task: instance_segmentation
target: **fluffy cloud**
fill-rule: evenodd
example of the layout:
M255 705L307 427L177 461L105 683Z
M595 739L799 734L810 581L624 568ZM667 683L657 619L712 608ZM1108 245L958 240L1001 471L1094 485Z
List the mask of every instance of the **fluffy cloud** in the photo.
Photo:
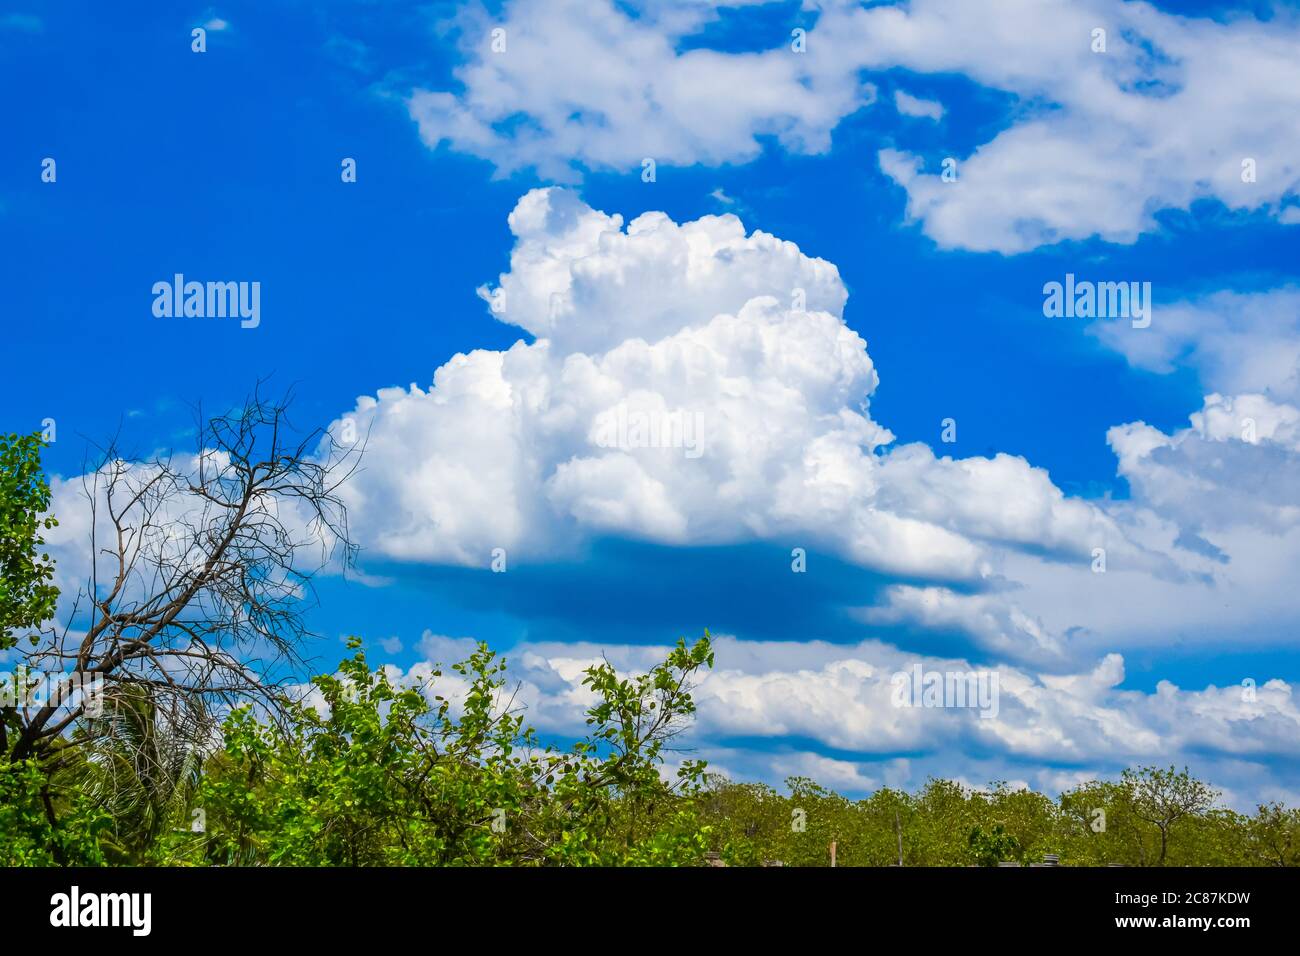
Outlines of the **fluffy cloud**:
M959 593L949 588L894 585L887 589L883 605L858 610L855 614L868 624L911 624L925 629L953 631L973 637L983 649L1001 656L1056 662L1064 656L1063 636L1047 632L1041 622L1001 596Z
M852 612L867 627L903 628L964 637L992 658L1058 668L1077 666L1113 647L1166 641L1171 630L1193 641L1215 640L1229 627L1244 639L1275 643L1298 610L1284 577L1300 558L1296 409L1262 395L1210 396L1186 430L1167 435L1141 422L1117 426L1107 436L1133 493L1129 500L1085 501L1064 495L1044 471L1013 455L946 459L921 444L897 445L869 411L878 376L862 338L841 319L847 296L834 266L723 215L678 225L659 212L624 220L591 209L565 190L527 193L509 219L516 238L510 269L482 293L500 318L538 336L504 351L460 354L435 371L432 388L384 389L330 426L369 435L364 468L345 488L355 529L372 557L486 568L498 547L514 562L547 562L570 557L596 538L618 537L683 547L758 542L831 551L851 563L899 580L872 605Z
M1222 291L1196 300L1158 304L1149 327L1137 330L1121 323L1101 322L1090 325L1090 332L1109 347L1122 354L1135 366L1162 374L1187 366L1196 370L1207 389L1227 395L1260 391L1287 402L1300 402L1300 290L1286 287L1263 292L1245 293Z
M415 89L408 98L409 112L430 147L447 141L453 148L491 160L504 172L534 165L543 176L557 179L572 175L571 162L590 168L627 169L638 167L645 157L678 164L744 162L758 157L761 136L774 136L789 150L819 153L829 148L831 130L843 117L873 100L874 89L837 63L793 52L789 36L767 52L733 55L706 49L678 50L677 41L699 29L706 7L688 3L649 4L641 17L631 15L610 0L558 0L549 4L511 3L498 20L473 9L458 21L467 62L456 71L460 93Z
M906 6L837 12L818 26L846 46L860 44L865 64L900 66L921 72L962 72L984 86L1012 93L1021 104L1012 125L959 162L958 180L949 184L921 157L889 148L880 153L881 168L908 191L908 212L940 246L1015 253L1060 240L1096 237L1128 243L1154 226L1154 213L1167 208L1187 209L1196 199L1215 198L1234 209L1267 209L1276 215L1300 182L1296 127L1289 119L1300 106L1300 28L1284 15L1266 25L1244 17L1225 22L1169 16L1144 3L1020 0L1010 3L948 3L919 0ZM1094 30L1105 30L1105 52L1094 52ZM1243 181L1243 161L1252 161L1253 181Z
M1159 759L1164 754L1202 748L1238 755L1291 756L1297 753L1294 736L1300 717L1293 688L1276 679L1254 689L1253 700L1242 686L1187 691L1163 681L1152 695L1117 689L1125 674L1121 656L1109 654L1091 670L1069 675L1041 675L1006 666L981 671L966 661L913 656L876 643L820 652L830 659L798 669L733 670L727 667L726 641L719 649L719 670L705 681L700 692L701 728L717 736L806 737L836 749L874 755L976 745L1022 759L1114 763ZM924 673L997 675L996 708L899 706L894 691L897 676L919 665Z
M1120 0L1006 0L957 3L935 0L865 7L842 0L821 2L803 54L794 51L786 28L774 29L755 52L724 52L680 43L698 32L707 15L699 4L643 4L633 13L610 1L553 4L509 3L498 20L468 13L459 24L466 61L457 71L458 91L415 89L407 103L425 141L483 157L505 172L533 165L548 178L572 176L576 167L635 170L645 156L676 164L745 162L758 156L762 136L773 136L790 152L824 153L836 124L875 99L863 74L900 68L922 74L959 74L1014 97L1017 105L1006 129L960 160L957 182L940 179L937 161L892 148L879 153L880 168L908 191L908 213L942 247L1018 252L1056 241L1094 236L1126 243L1154 225L1154 213L1212 197L1235 209L1262 209L1292 222L1300 174L1295 116L1300 104L1300 23L1282 10L1267 24L1244 16L1224 21L1181 17ZM936 116L936 105L899 93L895 106L906 115ZM492 52L490 30L505 30L506 51ZM1105 51L1098 51L1094 30L1105 30ZM1252 161L1253 177L1243 182L1245 160Z
M525 559L550 559L583 539L605 534L679 545L763 540L829 548L854 563L892 573L974 581L993 574L999 549L1028 546L1080 561L1101 538L1122 551L1127 543L1122 530L1092 505L1066 497L1022 458L938 459L923 445L886 450L894 436L870 417L868 399L879 381L864 342L841 318L847 294L834 266L760 231L747 235L735 216L709 217L681 225L656 212L628 222L591 209L564 190L546 189L526 194L509 218L516 241L509 272L482 293L499 317L539 337L506 350L458 355L435 372L433 388L385 389L331 427L367 435L366 468L345 489L355 526L372 552L391 558L486 566L495 547Z
M1229 396L1211 394L1189 419L1189 427L1166 433L1141 421L1114 426L1106 436L1132 492L1130 499L1106 503L1106 512L1145 553L1160 553L1171 563L1164 568L1143 568L1110 553L1106 573L1093 574L1085 564L1045 564L1030 553L1007 554L1002 573L1020 585L1010 597L1049 634L1069 634L1073 656L1120 646L1169 646L1173 634L1179 642L1222 642L1226 635L1246 645L1275 646L1290 639L1299 609L1291 580L1300 561L1300 410L1256 394Z
M1300 409L1274 403L1262 395L1223 396L1215 393L1206 398L1202 410L1190 416L1191 426L1169 436L1141 422L1113 427L1106 436L1119 457L1119 470L1141 498L1164 514L1177 517L1183 526L1227 529L1244 524L1267 530L1271 535L1300 524Z
M623 217L592 210L573 191L536 189L522 197L507 221L515 238L509 272L501 276L498 287L505 297L498 316L540 338L547 338L561 352L602 352L633 338L653 342L722 313L735 312L751 300L767 296L810 313L841 314L848 296L835 265L803 254L796 245L759 231L747 235L741 221L733 215L707 216L679 226L661 212L646 212L624 228ZM490 302L497 290L482 287L479 294ZM795 289L802 290L801 302L793 304Z

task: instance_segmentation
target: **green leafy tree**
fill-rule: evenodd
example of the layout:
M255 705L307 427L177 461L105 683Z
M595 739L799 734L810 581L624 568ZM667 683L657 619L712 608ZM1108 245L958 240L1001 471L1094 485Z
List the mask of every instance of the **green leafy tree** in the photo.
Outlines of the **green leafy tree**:
M107 812L73 789L66 789L50 779L47 770L31 760L16 762L0 762L0 866L102 865L106 861L102 839L112 822Z
M1206 784L1192 777L1185 767L1180 773L1171 768L1146 767L1136 770L1124 770L1121 783L1131 792L1131 813L1152 826L1157 831L1159 851L1153 865L1161 866L1165 864L1169 849L1170 839L1175 827L1186 818L1209 811L1219 793Z
M1004 861L1018 860L1022 854L1022 847L1015 838L1006 832L1002 824L995 824L987 830L978 825L972 828L968 835L968 844L971 856L976 865L990 867Z
M39 435L0 435L0 652L15 648L26 630L36 642L35 630L53 616L59 592L53 583L54 565L48 554L42 552L45 541L42 533L56 526L56 520L46 513L50 504L50 488L41 468L40 454L44 444ZM58 812L60 798L52 789L47 775L34 760L11 761L11 740L19 728L19 708L0 703L0 864L11 865L79 862L92 864L100 859L95 833L100 818L94 814L79 814L60 823Z
M1265 865L1286 867L1300 865L1300 809L1287 807L1277 802L1258 805L1256 816L1244 822L1246 840L1252 861Z
M868 842L866 865L908 865L917 863L911 835L917 830L917 813L912 797L903 791L885 787L878 790L859 805L866 822L866 838Z
M1144 837L1145 824L1134 814L1132 789L1128 785L1114 782L1092 781L1060 794L1059 824L1062 862L1068 865L1149 865L1148 850Z
M26 435L0 435L0 651L15 647L21 631L36 628L53 616L59 590L53 585L54 565L48 554L40 552L45 542L41 532L56 527L56 519L46 514L50 503L50 487L41 469L40 452L44 445L38 434Z
M224 750L208 769L199 798L210 827L203 853L212 862L304 865L681 864L700 860L707 830L696 818L690 798L698 791L704 765L685 760L670 784L661 775L665 747L695 708L689 691L693 674L713 661L707 636L689 647L682 640L664 662L645 674L621 678L608 663L589 668L585 681L600 697L588 713L589 735L566 750L542 746L506 694L505 663L484 645L451 669L469 685L459 704L433 691L443 671L434 669L424 686L394 687L384 670L371 670L359 646L337 675L316 677L317 706L298 705L280 722L259 721L249 707L236 710L224 724Z
M1018 849L1014 858L1023 863L1041 862L1044 854L1050 852L1059 854L1059 809L1057 803L1046 795L1024 788L1011 788L1004 782L995 782L989 791L982 795L988 821L1003 827L1005 832L1015 843Z

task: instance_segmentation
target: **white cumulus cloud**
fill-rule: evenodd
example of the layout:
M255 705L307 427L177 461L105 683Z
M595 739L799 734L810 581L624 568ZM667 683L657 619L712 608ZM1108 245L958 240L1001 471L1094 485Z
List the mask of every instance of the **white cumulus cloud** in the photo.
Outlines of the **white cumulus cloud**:
M679 224L654 211L629 222L592 209L563 189L528 192L509 218L516 241L509 272L482 293L500 318L538 336L534 342L456 356L435 371L431 388L387 389L364 399L330 428L337 436L346 425L368 438L364 470L345 488L354 524L371 552L391 558L486 566L495 547L526 559L548 559L592 535L609 534L672 544L716 544L760 540L831 549L859 565L897 573L975 580L991 574L997 548L1031 546L1083 561L1095 541L1105 538L1119 551L1126 547L1123 531L1092 505L1063 496L1044 473L1017 457L938 459L923 445L890 448L894 436L871 418L868 402L879 381L864 340L841 317L847 294L834 266L764 232L750 233L730 214Z

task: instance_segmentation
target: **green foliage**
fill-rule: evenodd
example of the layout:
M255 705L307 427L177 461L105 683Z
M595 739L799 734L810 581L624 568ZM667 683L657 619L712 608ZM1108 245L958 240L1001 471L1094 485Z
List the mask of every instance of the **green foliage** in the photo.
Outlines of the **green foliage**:
M58 592L53 583L54 567L48 555L39 552L45 541L40 533L58 524L53 517L44 515L50 504L50 489L40 467L40 452L43 446L39 435L0 435L0 650L11 648L19 641L16 632L37 627L53 615Z
M1061 865L1196 866L1300 865L1300 811L1277 805L1262 806L1252 818L1212 805L1216 792L1183 770L1144 768L1125 772L1118 782L1093 781L1062 794L1058 800L996 781L985 790L970 789L951 781L933 780L913 795L883 787L864 800L850 801L800 777L787 780L788 796L765 786L712 779L699 800L702 821L712 826L709 848L730 865L759 865L768 860L781 860L787 865L828 866L830 842L835 841L837 865L992 866L1004 860L1036 865L1049 853L1058 856Z
M1300 866L1300 809L1283 807L1279 802L1258 805L1257 816L1243 822L1239 818L1230 822L1243 825L1247 833L1250 855L1271 866Z
M1004 861L1018 860L1022 853L1022 849L1018 840L1006 832L1002 824L996 822L988 832L978 825L972 828L968 837L968 845L976 865L990 867Z
M51 781L46 771L31 760L16 763L0 761L0 866L101 865L106 861L101 836L110 824L109 814L75 792L64 792L58 783Z
M1124 770L1121 782L1126 792L1128 812L1155 829L1158 836L1158 855L1154 861L1155 865L1163 865L1167 858L1171 831L1186 817L1205 813L1214 805L1219 792L1191 776L1185 768L1181 773L1171 767L1167 769L1157 768L1144 768L1140 771Z
M589 736L566 750L542 746L505 694L505 663L484 645L451 670L469 686L456 713L451 700L434 692L443 671L435 670L423 687L394 687L383 670L372 670L360 649L334 675L315 678L319 706L297 705L281 723L261 722L247 709L236 710L224 724L224 750L209 762L197 800L205 809L208 831L198 850L204 862L285 865L486 865L595 864L676 865L700 860L708 830L695 817L692 801L704 765L686 761L670 785L660 776L664 746L694 708L689 688L692 675L713 661L707 636L690 647L681 641L665 661L647 674L622 678L607 663L588 669L585 682L599 697L588 716Z

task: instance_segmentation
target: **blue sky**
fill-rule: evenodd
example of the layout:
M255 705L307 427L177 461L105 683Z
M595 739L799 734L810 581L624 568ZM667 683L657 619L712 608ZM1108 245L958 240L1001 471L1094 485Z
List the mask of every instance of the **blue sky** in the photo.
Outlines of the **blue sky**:
M64 479L80 474L87 445L119 431L138 452L189 444L193 404L214 411L239 401L259 377L296 390L295 419L312 428L338 422L381 389L429 386L454 354L537 343L528 321L494 316L476 288L530 289L507 218L530 190L560 183L589 216L661 212L678 225L725 213L834 265L848 301L832 323L860 336L880 384L844 402L894 434L868 460L920 445L957 462L1011 455L1019 465L965 486L960 464L886 478L869 505L973 541L994 569L962 577L922 563L909 568L840 532L859 512L817 517L779 496L716 506L692 500L683 528L593 513L592 472L562 509L550 479L570 456L542 438L520 440L542 471L509 489L527 528L505 575L486 570L488 538L413 549L392 542L428 517L403 513L402 481L421 481L459 515L490 507L426 472L406 428L436 430L442 420L396 426L362 478L392 512L357 511L364 571L387 584L322 579L313 653L328 666L344 633L363 634L378 657L408 669L453 638L472 637L538 657L537 693L559 695L565 648L622 647L630 657L710 627L737 662L695 744L724 770L765 780L804 770L850 792L945 772L978 783L992 775L1049 787L1144 760L1196 760L1210 778L1239 775L1238 802L1300 787L1295 749L1271 741L1295 730L1299 608L1254 569L1294 558L1295 378L1268 365L1297 331L1293 288L1300 274L1295 115L1281 100L1297 80L1261 55L1235 99L1205 97L1221 51L1267 41L1300 50L1296 12L1285 5L1093 2L1007 30L974 40L927 3L911 4L918 41L894 38L884 5L770 3L721 10L678 1L659 4L372 4L224 3L139 15L88 3L53 3L0 15L0 80L9 91L0 170L1 273L9 354L0 429L24 431L58 423L46 467ZM795 703L824 693L797 676L869 657L861 642L909 655L1059 678L1092 674L1109 653L1122 655L1124 673L1076 724L1077 700L993 736L967 726L874 734L878 716L854 730L769 708L751 685L775 684ZM1152 283L1154 329L1121 333L1120 320L1046 319L1042 286L1065 276ZM261 282L262 324L154 318L149 288L174 275ZM1261 395L1263 442L1236 451L1231 435L1188 427L1210 395ZM1094 542L1070 534L1109 523L1122 538L1115 591L1082 597L1072 575ZM1120 470L1107 430L1139 421L1176 444ZM1039 526L992 531L1031 490L1055 487L1066 504ZM741 431L771 429L795 460L836 403L787 428L756 415ZM1281 681L1265 713L1233 714L1225 702L1244 678ZM654 91L645 116L604 115L603 88ZM1105 726L1121 718L1152 741L1145 752L1110 744ZM1238 156L1260 156L1254 193L1220 175ZM897 92L942 106L939 119L902 113ZM1023 652L1025 619L1049 634L1050 653ZM961 199L935 176L944 157L958 158ZM1228 560L1204 563L1172 536L1209 543ZM1088 23L1110 26L1108 53L1088 53ZM1056 45L1077 43L1090 59L1045 64ZM604 329L607 315L576 309L571 330ZM500 24L513 44L493 61L485 37ZM697 488L659 476L670 507ZM1175 684L1190 697L1160 711L1159 684ZM636 327L585 352L593 357L648 332ZM1080 81L1099 61L1110 102ZM651 311L663 286L622 289ZM589 43L627 65L627 77L588 55ZM790 548L808 548L810 572L791 574ZM1204 480L1184 495L1160 468ZM207 24L207 52L191 52L190 29ZM793 28L809 30L806 55L787 49ZM922 174L911 180L888 155L914 157ZM356 158L357 183L340 182L341 158ZM1220 619L1199 615L1202 600L1233 609ZM57 182L40 181L43 158L57 160ZM641 156L656 157L656 181L643 182ZM939 440L947 417L957 419L957 441ZM1204 735L1174 729L1204 714ZM710 314L656 332L703 327ZM371 428L389 429L381 400ZM742 377L765 395L761 371Z

